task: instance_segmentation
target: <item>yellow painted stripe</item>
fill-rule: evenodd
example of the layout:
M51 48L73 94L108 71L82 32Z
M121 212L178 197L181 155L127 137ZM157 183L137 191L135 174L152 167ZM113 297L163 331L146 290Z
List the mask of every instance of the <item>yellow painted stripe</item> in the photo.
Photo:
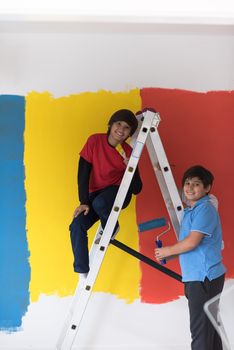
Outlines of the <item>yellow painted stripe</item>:
M140 91L136 89L130 91L115 93L108 91L101 91L94 93L83 93L54 99L50 93L42 93L32 92L26 98L25 153L24 157L26 177L25 181L26 195L26 217L27 235L30 254L31 275L30 290L31 301L36 301L41 294L66 296L74 292L78 279L78 275L74 273L72 265L73 261L68 227L71 220L73 211L78 204L77 187L77 168L79 153L88 136L94 133L107 131L107 123L112 113L121 108L127 108L135 112L141 109ZM130 302L139 297L140 269L137 261L114 247L110 247L106 256L94 290L113 294ZM121 213L120 224L121 228L118 238L138 250L138 238L135 211L135 199L130 206ZM97 226L89 232L90 246Z

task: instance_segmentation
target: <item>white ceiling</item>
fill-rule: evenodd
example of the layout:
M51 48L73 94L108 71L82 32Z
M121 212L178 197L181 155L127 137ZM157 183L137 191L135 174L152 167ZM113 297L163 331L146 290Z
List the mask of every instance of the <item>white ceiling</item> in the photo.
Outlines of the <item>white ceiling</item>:
M234 25L234 0L139 0L56 0L8 0L6 1L1 1L0 8L0 21L63 21L96 22L151 23L183 23L206 24Z

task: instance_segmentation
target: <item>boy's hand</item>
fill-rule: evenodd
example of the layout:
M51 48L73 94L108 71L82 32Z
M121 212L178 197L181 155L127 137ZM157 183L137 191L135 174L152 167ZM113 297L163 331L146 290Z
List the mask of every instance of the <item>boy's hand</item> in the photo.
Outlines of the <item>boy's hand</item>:
M130 158L124 158L124 160L123 161L126 166L128 165L129 159Z
M83 211L85 216L86 215L87 215L89 211L89 209L90 209L88 205L84 204L82 204L76 208L74 212L73 217L74 218L81 214Z
M160 261L159 262L164 259L171 255L170 252L170 247L164 247L160 248L155 248L155 256L156 260Z

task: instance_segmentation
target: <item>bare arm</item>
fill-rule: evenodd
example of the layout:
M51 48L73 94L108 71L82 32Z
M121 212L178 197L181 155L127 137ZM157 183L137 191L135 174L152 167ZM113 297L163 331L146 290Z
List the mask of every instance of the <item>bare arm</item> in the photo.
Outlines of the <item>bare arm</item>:
M197 247L203 238L204 236L201 232L195 231L191 231L189 235L183 240L178 242L175 244L171 246L167 246L160 248L156 248L155 251L155 258L160 261L165 258L181 254L189 251L192 250Z

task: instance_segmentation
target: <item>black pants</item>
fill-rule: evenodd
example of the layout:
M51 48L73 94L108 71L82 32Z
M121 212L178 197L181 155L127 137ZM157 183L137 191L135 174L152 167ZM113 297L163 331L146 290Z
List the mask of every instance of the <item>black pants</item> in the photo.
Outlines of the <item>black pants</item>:
M88 238L87 231L100 219L103 230L104 229L116 197L119 187L113 185L99 191L91 193L89 197L90 201L90 209L88 214L81 213L78 217L74 218L70 226L70 234L72 247L74 258L74 271L80 273L87 273L89 270L89 261L88 242ZM128 192L124 201L122 209L126 208L130 202L132 194ZM117 228L118 224L117 222L115 229Z
M189 282L185 282L185 295L188 300L189 311L190 317L190 328L192 340L191 347L192 350L223 350L221 339L210 321L206 315L203 309L204 303L220 293L221 293L223 288L225 274L215 279L210 281L207 277L204 282L197 281ZM215 317L217 317L218 307L218 302L215 312Z

